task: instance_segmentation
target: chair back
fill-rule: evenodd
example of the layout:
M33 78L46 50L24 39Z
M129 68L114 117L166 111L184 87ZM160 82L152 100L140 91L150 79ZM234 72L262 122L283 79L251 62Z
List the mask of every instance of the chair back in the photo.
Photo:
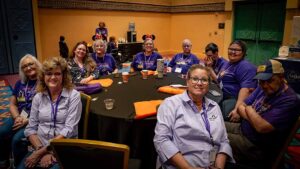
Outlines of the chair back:
M88 95L81 92L81 96L82 108L81 118L79 122L78 134L78 138L80 138L87 139L88 129L89 116L91 100L91 96Z
M85 168L93 168L114 169L128 169L129 153L129 147L126 145L107 142L81 139L55 139L49 143L58 161L59 165L62 169Z

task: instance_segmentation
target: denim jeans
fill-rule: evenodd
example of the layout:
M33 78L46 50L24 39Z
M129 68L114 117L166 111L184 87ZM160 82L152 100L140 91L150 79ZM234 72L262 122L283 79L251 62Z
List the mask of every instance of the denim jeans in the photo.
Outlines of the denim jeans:
M24 158L28 151L28 142L24 134L25 127L21 128L22 129L17 130L12 139L12 150L14 158L14 162L15 166L17 166L23 158Z
M26 158L30 156L32 153L33 152L28 152L17 167L15 168L18 169L26 169L25 164ZM56 163L55 164L48 168L49 169L60 169L59 165L60 164ZM35 167L32 169L42 169L39 167Z
M14 121L12 117L8 117L10 118L5 118L1 120L2 124L0 126L0 164L3 164L8 161L9 157L10 147L10 140L13 133L12 128Z

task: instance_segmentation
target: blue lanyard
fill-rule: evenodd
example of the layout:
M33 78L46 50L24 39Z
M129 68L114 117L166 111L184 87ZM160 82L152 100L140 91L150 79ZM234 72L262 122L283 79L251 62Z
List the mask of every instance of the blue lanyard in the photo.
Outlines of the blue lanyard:
M205 124L205 127L209 134L211 141L212 146L214 146L214 143L213 138L211 134L210 128L210 124L208 119L206 106L205 105L205 101L203 97L202 105L203 113L202 112L201 116Z
M54 129L55 132L56 124L56 119L58 110L58 106L61 99L61 92L59 95L56 101L55 106L54 108L54 105L53 107L51 94L48 89L49 98L50 97L51 113L51 121L53 121Z

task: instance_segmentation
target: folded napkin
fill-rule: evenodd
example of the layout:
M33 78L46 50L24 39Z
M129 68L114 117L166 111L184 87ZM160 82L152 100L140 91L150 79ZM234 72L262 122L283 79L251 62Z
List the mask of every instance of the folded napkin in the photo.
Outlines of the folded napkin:
M157 111L157 106L159 106L161 104L162 100L150 100L152 101L147 101L135 102L134 104L135 110L136 116L135 114L135 119L141 119L146 118L151 116L156 115Z
M108 78L104 79L91 80L90 82L87 83L89 84L93 84L98 83L103 87L108 87L112 85L113 81L112 79Z
M163 87L159 87L158 90L160 92L172 94L179 94L183 93L186 89L172 87L170 86L161 86Z

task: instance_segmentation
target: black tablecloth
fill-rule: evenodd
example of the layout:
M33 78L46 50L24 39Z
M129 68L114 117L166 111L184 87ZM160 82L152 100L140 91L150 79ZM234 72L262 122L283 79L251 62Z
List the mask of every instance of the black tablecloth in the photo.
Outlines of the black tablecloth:
M100 93L92 95L92 98L98 98L91 102L91 110L89 134L89 138L94 139L119 143L130 145L130 153L132 158L140 158L142 161L142 169L151 168L155 168L156 154L153 143L154 130L156 123L156 118L152 117L140 120L134 120L135 112L133 103L139 101L145 101L163 99L173 95L157 92L158 87L174 84L179 84L186 85L185 79L180 78L180 74L169 73L161 79L159 79L155 76L150 76L144 81L141 76L138 72L136 75L130 76L128 83L119 84L118 82L122 82L122 77L116 78L112 75L101 78L112 78L114 82L110 87L106 88ZM111 98L115 100L114 107L112 110L106 110L103 100L107 98ZM222 96L215 97L208 92L207 97L217 102L221 102ZM214 83L209 87L221 93L221 91Z

